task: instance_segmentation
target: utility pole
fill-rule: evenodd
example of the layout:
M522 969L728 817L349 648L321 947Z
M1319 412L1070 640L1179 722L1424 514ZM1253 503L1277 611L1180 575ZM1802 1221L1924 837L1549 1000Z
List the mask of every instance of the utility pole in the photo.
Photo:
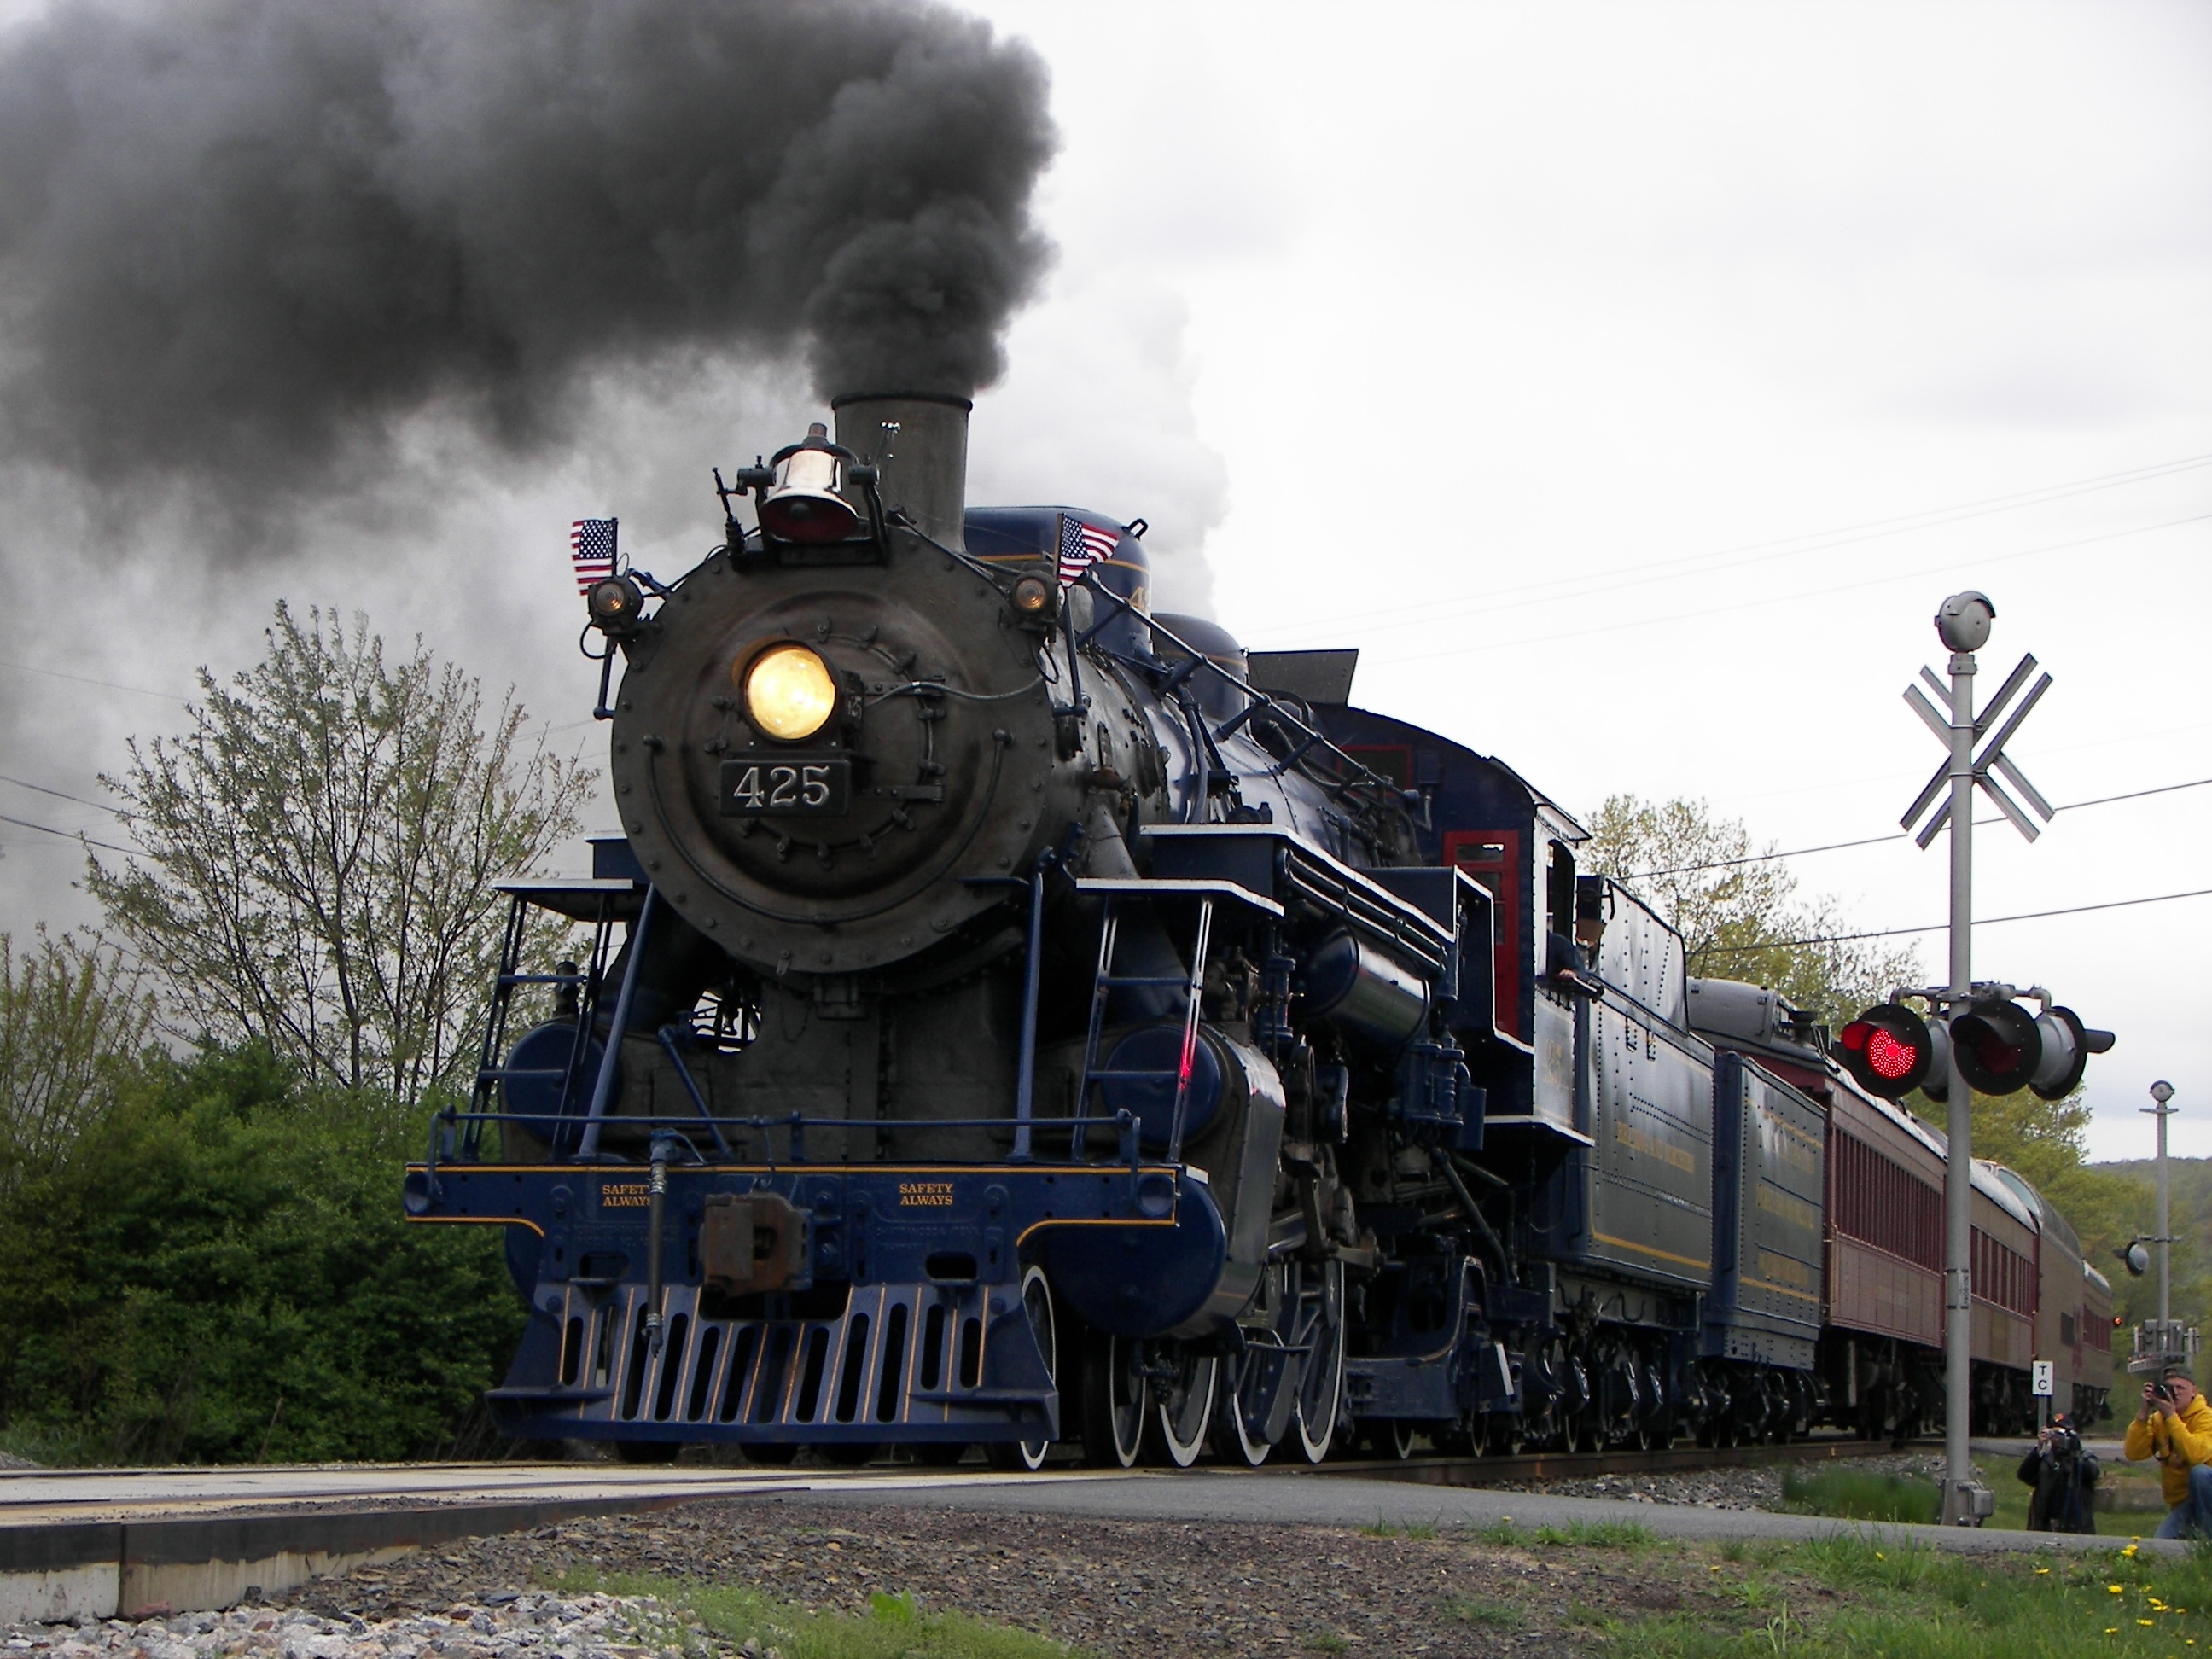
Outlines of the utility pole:
M2176 1091L2171 1084L2160 1079L2149 1087L2153 1105L2141 1109L2156 1116L2156 1183L2157 1228L2154 1236L2136 1235L2118 1255L2131 1276L2141 1277L2149 1270L2150 1260L2145 1243L2157 1244L2158 1316L2155 1322L2139 1322L2135 1330L2134 1352L2128 1365L2129 1373L2159 1377L2168 1365L2190 1364L2200 1346L2199 1331L2173 1320L2171 1302L2170 1252L2172 1244L2167 1120L2177 1109L2170 1104Z
M2156 1117L2156 1176L2159 1285L2158 1305L2161 1341L2171 1346L2170 1265L2171 1238L2167 1120L2172 1110L2170 1103L2174 1091L2170 1083L2161 1079L2153 1084L2150 1091L2154 1105L2145 1109Z
M1950 652L1948 684L1924 668L1921 677L1930 690L1948 694L1948 715L1916 686L1907 688L1905 700L1945 746L1948 757L1901 821L1908 830L1935 806L1916 839L1923 850L1948 823L1950 859L1949 975L1944 995L1948 1022L1955 1027L1977 1005L1972 971L1972 828L1974 791L1979 787L2031 843L2040 828L1996 780L2002 776L2046 823L2054 811L2002 751L2004 745L2052 682L2045 673L1978 751L1975 748L2034 672L2034 657L2025 657L1977 719L1974 706L1975 653L1987 642L1996 611L1985 595L1968 590L1946 599L1934 620L1939 637ZM1960 1042L1948 1042L1948 1148L1945 1200L1946 1474L1942 1517L1944 1524L1978 1525L1993 1511L1993 1495L1974 1480L1970 1455L1972 1287L1972 1097Z

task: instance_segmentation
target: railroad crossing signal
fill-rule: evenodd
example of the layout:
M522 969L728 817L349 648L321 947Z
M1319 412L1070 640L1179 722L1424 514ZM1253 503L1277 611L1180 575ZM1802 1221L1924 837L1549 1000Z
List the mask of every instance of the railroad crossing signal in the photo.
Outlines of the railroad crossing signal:
M2047 823L2056 812L2002 749L2052 683L2046 672L1986 744L1981 741L2037 668L2037 659L2031 654L2025 656L1990 702L1973 721L1973 739L1982 746L1972 763L1973 783L1989 797L2031 843L2040 836L2041 828L1996 780L1993 772L2016 788L2033 813ZM1948 755L1899 822L1908 831L1928 813L1916 840L1924 851L1948 821L1952 808L1948 798L1937 804L1952 776ZM1952 743L1951 723L1917 684L1906 687L1905 700L1948 750ZM1922 679L1948 702L1953 692L1929 668L1923 667Z

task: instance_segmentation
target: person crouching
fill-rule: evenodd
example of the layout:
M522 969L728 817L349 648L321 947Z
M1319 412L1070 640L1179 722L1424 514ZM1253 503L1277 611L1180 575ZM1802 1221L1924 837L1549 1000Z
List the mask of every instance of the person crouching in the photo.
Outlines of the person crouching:
M2124 1456L2134 1462L2154 1457L2160 1466L2161 1492L2171 1510L2154 1535L2161 1539L2212 1538L2212 1409L2199 1393L2192 1377L2179 1367L2168 1367L2160 1380L2144 1383L2139 1413L2128 1426L2124 1444Z

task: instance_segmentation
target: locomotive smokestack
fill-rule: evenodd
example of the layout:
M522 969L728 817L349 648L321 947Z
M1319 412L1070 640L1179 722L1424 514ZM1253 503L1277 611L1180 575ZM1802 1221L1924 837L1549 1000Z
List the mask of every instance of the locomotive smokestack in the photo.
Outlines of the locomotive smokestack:
M854 394L834 399L837 441L880 471L879 489L886 510L903 511L924 533L946 546L964 551L964 501L967 436L971 403L965 398L933 393Z

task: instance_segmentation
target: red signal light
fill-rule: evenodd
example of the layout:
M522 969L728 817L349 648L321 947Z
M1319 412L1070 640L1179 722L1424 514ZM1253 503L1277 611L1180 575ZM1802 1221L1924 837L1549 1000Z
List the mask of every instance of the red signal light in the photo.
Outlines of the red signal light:
M1862 1087L1881 1098L1897 1099L1911 1091L1929 1073L1933 1044L1929 1027L1919 1016L1901 1004L1884 1004L1867 1010L1837 1033L1833 1054Z
M1865 1040L1866 1060L1877 1075L1891 1081L1909 1075L1920 1060L1920 1049L1908 1042L1901 1042L1886 1029L1874 1028Z

